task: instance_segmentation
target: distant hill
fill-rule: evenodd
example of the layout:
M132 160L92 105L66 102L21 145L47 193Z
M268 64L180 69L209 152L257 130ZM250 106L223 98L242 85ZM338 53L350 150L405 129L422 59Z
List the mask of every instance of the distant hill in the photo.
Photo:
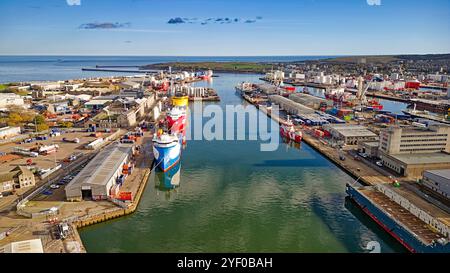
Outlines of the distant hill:
M428 60L432 61L441 60L450 60L450 54L433 54L419 55L378 55L356 56L340 57L327 59L323 61L334 63L375 63L386 64L391 62L405 60L405 61L412 60L416 61L419 60Z
M191 71L212 70L215 72L229 72L252 73L263 73L271 70L273 66L268 63L244 62L170 62L168 63L164 63L152 64L141 67L141 69L151 69L166 70L170 67L174 70Z

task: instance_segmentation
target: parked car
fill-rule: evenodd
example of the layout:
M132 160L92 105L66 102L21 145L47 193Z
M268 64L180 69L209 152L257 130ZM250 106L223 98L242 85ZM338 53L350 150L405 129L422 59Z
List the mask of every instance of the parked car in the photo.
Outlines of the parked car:
M60 186L56 184L53 184L49 187L52 189L59 189L60 187Z
M376 164L377 165L380 167L383 167L383 165L382 161L377 161Z

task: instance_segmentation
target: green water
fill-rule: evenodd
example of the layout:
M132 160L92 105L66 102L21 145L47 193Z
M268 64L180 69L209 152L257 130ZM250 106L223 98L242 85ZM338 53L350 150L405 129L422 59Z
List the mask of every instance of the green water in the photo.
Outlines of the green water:
M275 152L260 152L260 141L190 141L183 152L180 171L180 186L174 190L164 192L155 187L158 179L152 175L136 214L83 229L80 234L88 252L369 252L364 248L369 241L379 241L382 252L400 252L402 248L356 208L352 203L345 200L345 182L353 181L350 177L304 143L299 149L282 143ZM257 81L258 75L244 75L222 74L210 84L217 90L222 99L219 105L234 104L244 103L234 90L236 84L243 81Z

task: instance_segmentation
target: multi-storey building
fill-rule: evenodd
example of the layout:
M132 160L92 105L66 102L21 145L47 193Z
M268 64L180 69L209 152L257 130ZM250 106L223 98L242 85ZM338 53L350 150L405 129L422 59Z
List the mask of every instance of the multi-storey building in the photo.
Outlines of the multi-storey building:
M433 170L450 168L450 126L444 125L432 125L423 128L419 127L411 127L403 128L399 126L393 126L380 132L379 149L379 154L384 166L392 170L401 175L413 177L421 177L425 170Z

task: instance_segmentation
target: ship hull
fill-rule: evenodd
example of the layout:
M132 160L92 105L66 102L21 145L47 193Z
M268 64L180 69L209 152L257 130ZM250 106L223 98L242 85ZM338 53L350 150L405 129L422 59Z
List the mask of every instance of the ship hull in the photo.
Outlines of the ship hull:
M167 117L167 119L168 125L172 133L176 133L176 134L184 131L185 129L186 122L186 118L184 115L175 120L174 121L171 117Z
M280 131L281 136L289 140L293 141L297 143L301 143L302 139L302 135L295 132L290 131L286 128L282 127L281 126Z
M179 143L175 143L174 145L169 147L159 146L155 142L153 149L153 151L155 159L155 163L158 168L164 172L166 172L173 168L180 160L181 156L181 146Z
M350 185L347 185L346 192L350 199L358 205L361 209L364 212L384 230L394 238L409 251L413 253L450 253L450 244L444 245L435 244L429 245L424 244L416 238L390 216L377 207L365 196L354 187Z

